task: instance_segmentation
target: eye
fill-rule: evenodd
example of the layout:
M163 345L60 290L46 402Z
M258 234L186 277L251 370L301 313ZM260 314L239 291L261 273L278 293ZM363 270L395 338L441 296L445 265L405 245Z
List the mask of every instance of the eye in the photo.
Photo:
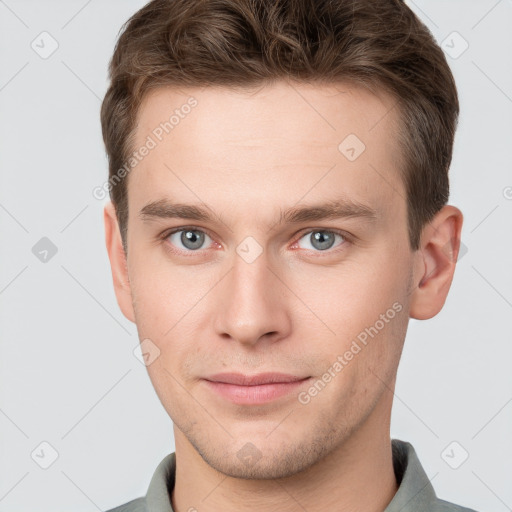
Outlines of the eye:
M343 242L337 245L341 245L344 243L346 237L341 234L334 231L327 230L321 229L310 231L305 234L305 235L301 237L297 243L301 247L310 250L312 249L320 252L325 251L332 248L335 242L336 236L343 241ZM306 241L306 248L300 245L301 239ZM307 245L309 243L309 248Z
M163 235L162 239L169 242L169 249L179 253L193 253L205 248L205 242L209 241L209 245L213 242L212 238L202 230L194 227L181 227ZM344 245L349 240L349 236L334 230L320 229L315 229L305 233L294 245L304 249L311 250L315 252L327 252L333 247L335 247L336 237L339 241L338 246Z
M165 235L165 239L170 241L172 245L185 252L194 251L201 249L206 239L211 239L206 233L198 229L186 228L181 228Z

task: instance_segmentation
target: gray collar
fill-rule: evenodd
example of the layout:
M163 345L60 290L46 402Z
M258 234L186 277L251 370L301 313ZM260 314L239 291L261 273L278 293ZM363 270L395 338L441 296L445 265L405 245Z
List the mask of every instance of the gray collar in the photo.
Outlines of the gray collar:
M440 509L441 503L447 503L437 499L434 489L421 465L413 447L409 442L392 439L393 465L399 488L392 500L383 512L430 512ZM175 452L167 455L160 463L156 469L150 483L145 500L148 512L173 512L171 501L171 493L174 486L176 463Z

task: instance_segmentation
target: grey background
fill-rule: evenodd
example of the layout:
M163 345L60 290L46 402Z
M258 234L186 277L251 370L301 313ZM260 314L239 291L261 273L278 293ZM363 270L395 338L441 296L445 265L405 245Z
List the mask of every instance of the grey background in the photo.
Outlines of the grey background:
M100 133L99 106L107 85L107 65L121 24L146 2L132 0L42 1L0 0L0 167L0 226L1 230L0 299L0 346L0 511L101 511L143 495L159 461L174 448L171 422L155 394L145 368L136 357L138 341L135 326L124 318L116 303L104 240L102 210L105 202L94 198L91 191L107 179L107 164ZM417 0L407 2L444 46L458 85L462 110L451 171L451 203L459 207L465 215L462 240L468 251L460 258L449 297L442 312L430 321L411 321L399 373L392 422L392 436L412 442L439 496L484 512L502 512L512 509L512 339L512 164L512 1ZM47 237L58 251L43 262L33 253L48 247ZM42 59L41 52L51 50L52 39L59 43L55 53ZM59 456L46 470L39 465L51 463L52 449L41 442L49 443ZM470 455L456 470L449 466L459 464L466 452ZM470 45L460 56L464 40Z

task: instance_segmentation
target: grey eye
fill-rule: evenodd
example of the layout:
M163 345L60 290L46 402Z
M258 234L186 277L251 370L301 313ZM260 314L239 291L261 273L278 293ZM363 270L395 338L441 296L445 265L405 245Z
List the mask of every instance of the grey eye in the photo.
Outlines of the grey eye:
M324 251L331 248L335 242L335 238L338 237L343 240L343 237L339 234L331 231L323 230L314 230L316 231L311 231L305 234L300 240L306 239L306 241L310 243L310 247L302 247L310 250L312 248L319 251Z
M183 247L188 250L192 250L193 251L201 248L204 243L206 238L211 238L203 232L198 230L188 229L183 229L170 234L169 236L169 240L180 249ZM182 247L179 247L181 243Z

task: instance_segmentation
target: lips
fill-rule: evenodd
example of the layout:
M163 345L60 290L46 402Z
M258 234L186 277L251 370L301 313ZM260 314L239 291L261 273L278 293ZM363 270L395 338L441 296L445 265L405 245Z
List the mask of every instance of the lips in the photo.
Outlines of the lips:
M253 375L247 375L236 373L226 373L216 374L203 379L209 389L219 396L237 405L254 405L263 404L291 394L294 391L310 378L281 373L272 372Z
M219 382L229 384L233 384L241 386L252 386L277 383L289 383L303 380L308 377L303 377L280 373L270 372L268 373L264 373L253 375L247 375L236 373L224 373L216 374L206 378L206 380L213 382Z

